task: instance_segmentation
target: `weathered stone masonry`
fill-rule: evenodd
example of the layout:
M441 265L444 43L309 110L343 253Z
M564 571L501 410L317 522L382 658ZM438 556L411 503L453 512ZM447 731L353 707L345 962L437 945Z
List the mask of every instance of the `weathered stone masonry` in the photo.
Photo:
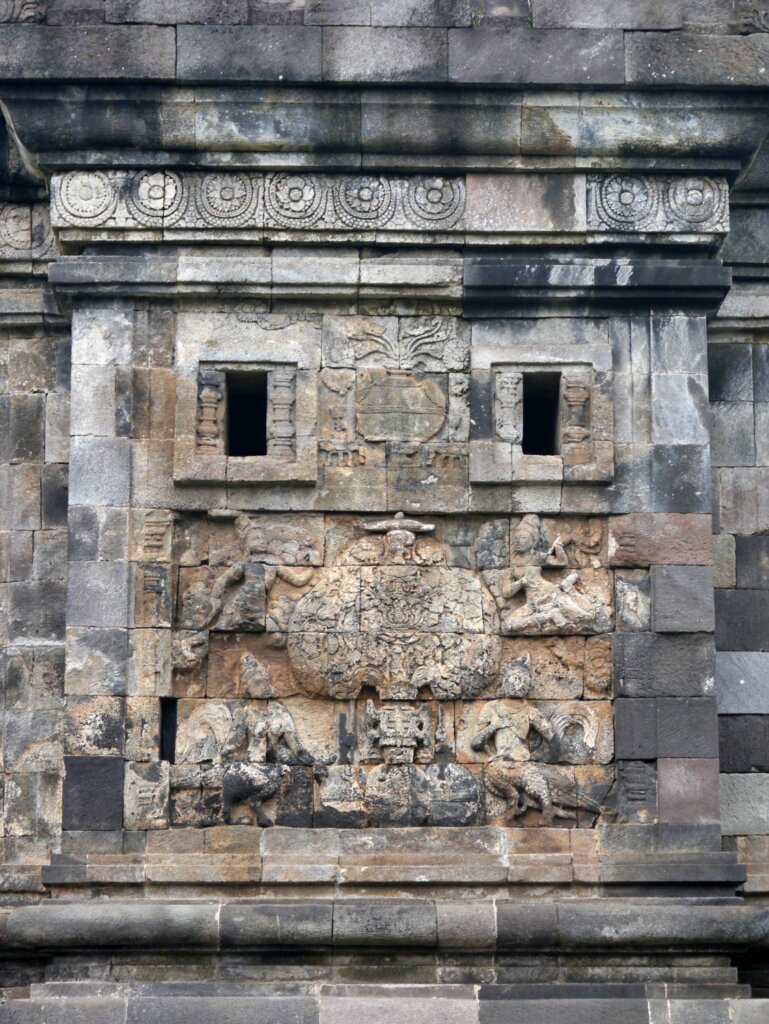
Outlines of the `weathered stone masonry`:
M668 2L405 0L9 0L0 4L2 424L4 660L0 884L0 1021L234 1019L313 1021L446 1017L453 1020L753 1024L768 1018L769 638L766 229L769 13L761 3L702 0Z

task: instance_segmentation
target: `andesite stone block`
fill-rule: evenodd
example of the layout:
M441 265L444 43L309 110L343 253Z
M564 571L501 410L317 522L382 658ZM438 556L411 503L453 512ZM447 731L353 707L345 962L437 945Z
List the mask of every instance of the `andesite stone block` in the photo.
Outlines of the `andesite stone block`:
M628 515L613 517L609 520L609 565L614 566L682 565L711 565L713 558L710 515L659 514L632 513Z
M718 758L670 758L660 757L657 762L658 798L659 819L663 822L719 822L718 782L719 766Z
M648 699L620 698L614 701L615 721L615 755L618 759L631 760L650 760L657 757L657 721L656 702Z
M756 441L754 429L754 406L749 402L713 402L710 407L711 462L713 466L739 467L756 465Z
M715 591L716 626L715 633L716 648L720 651L744 651L769 652L769 590L728 590L720 589Z
M485 28L482 23L478 29L449 29L449 81L456 83L484 83L522 85L527 84L615 85L624 83L623 52L623 37L621 31L557 30L523 28L499 29L496 25Z
M697 33L636 32L627 34L625 41L626 82L628 86L704 87L727 84L731 87L765 87L769 73L769 37L760 33L741 36L710 35Z
M749 589L769 589L769 536L739 536L735 537L736 553L736 567L737 587Z
M374 901L352 899L338 902L334 906L333 943L337 946L343 946L347 944L381 946L391 945L406 946L433 946L437 938L437 924L435 903L425 900L397 900L381 899Z
M173 80L176 60L174 29L155 26L77 26L0 25L0 44L4 57L0 71L0 79L26 79L138 79Z
M709 397L712 402L751 402L754 398L754 382L753 347L747 344L725 343L713 343L708 346L708 367Z
M658 698L656 702L656 717L658 757L675 758L716 758L718 751L718 740L716 702L714 698Z
M699 633L675 635L638 632L622 634L613 638L615 694L621 697L680 697L712 695L714 691L716 668L714 644L712 635Z
M69 568L67 594L67 621L71 626L114 627L127 626L129 619L129 563L122 561L110 562L106 561L86 562L72 562Z
M724 835L769 835L769 774L720 774L721 829Z
M566 4L558 0L532 0L532 23L535 28L577 28L647 30L668 30L680 28L682 23L681 10L678 3L668 2L661 5L655 0L571 0Z
M280 79L301 82L321 80L321 28L313 26L215 26L183 25L176 28L177 44L177 81L271 81Z
M716 656L716 674L718 709L720 715L740 714L769 715L769 653L747 651L743 652L719 651Z
M704 446L685 444L673 445L654 445L652 452L652 512L707 513L711 512L709 449Z
M333 908L330 902L308 902L302 903L229 903L222 908L220 919L221 942L223 947L246 947L294 945L331 945Z
M147 23L152 25L193 23L212 24L232 24L245 23L248 18L248 0L106 0L105 14L107 23Z
M66 756L64 760L65 774L63 790L62 823L65 830L111 831L122 828L123 816L124 761L119 757L82 757Z
M323 78L328 81L345 82L444 82L447 77L448 59L447 32L439 28L395 28L336 27L323 30Z
M659 633L712 632L715 628L715 612L713 598L713 569L709 566L651 566L652 605L652 629Z
M713 537L714 583L715 588L736 588L736 547L734 534L718 534Z
M719 719L719 747L720 769L722 773L745 773L760 772L769 773L769 716L748 714L744 715L720 714Z

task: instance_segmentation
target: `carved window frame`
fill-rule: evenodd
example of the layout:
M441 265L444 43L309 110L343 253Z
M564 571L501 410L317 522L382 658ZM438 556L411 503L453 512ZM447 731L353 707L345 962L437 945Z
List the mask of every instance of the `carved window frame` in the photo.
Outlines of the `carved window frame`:
M570 361L555 361L544 355L541 360L491 361L492 436L490 458L474 460L473 454L480 451L483 442L470 442L471 464L470 483L609 483L614 478L614 438L611 370L599 370L589 358ZM523 453L523 378L525 373L559 373L561 378L559 404L559 453L554 455L531 455Z
M314 484L317 479L317 389L314 371L302 368L299 363L260 358L249 360L201 360L196 365L196 372L178 382L174 451L174 478L177 483L225 483L236 485L281 483ZM226 455L226 374L231 373L246 373L265 372L268 376L268 407L270 411L267 428L268 451L265 455L241 457Z

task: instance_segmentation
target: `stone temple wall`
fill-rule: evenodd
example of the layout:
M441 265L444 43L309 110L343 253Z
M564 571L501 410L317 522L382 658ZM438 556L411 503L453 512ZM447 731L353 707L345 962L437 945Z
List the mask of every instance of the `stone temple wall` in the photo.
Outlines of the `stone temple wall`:
M769 503L768 6L758 0L508 0L0 0L0 265L3 667L0 814L0 1022L262 1021L428 1020L752 1024L769 1020Z

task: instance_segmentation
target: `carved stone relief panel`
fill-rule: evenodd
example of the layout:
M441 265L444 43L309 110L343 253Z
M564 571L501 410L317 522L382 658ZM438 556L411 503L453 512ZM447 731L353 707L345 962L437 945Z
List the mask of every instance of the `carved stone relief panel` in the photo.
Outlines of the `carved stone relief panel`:
M179 516L169 536L170 513L138 514L134 530L136 555L171 552L172 562L137 562L146 579L168 573L169 612L153 589L141 634L168 634L171 682L144 669L144 689L124 722L131 759L132 828L239 823L353 827L399 825L534 824L593 826L614 779L611 635L615 586L608 564L606 521L596 517L440 517L240 514L221 512L204 517ZM159 746L170 704L175 716L174 754L161 760Z

